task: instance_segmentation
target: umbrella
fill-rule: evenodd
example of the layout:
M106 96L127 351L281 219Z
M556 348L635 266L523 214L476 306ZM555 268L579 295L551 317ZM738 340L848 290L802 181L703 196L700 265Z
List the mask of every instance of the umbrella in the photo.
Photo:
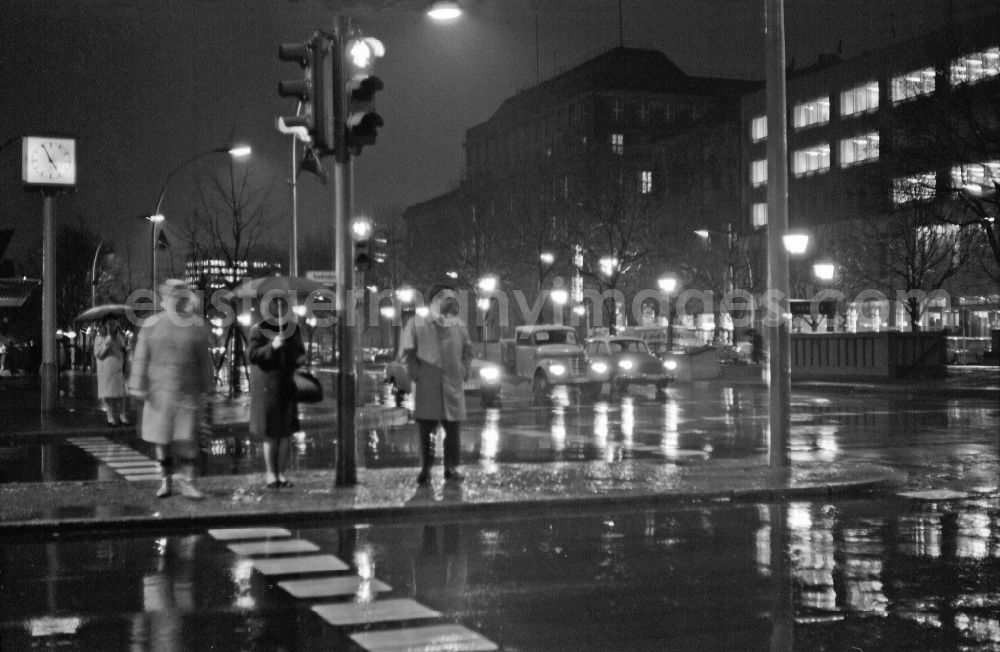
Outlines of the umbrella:
M124 304L102 304L88 309L80 313L74 320L78 322L93 322L102 321L107 318L112 317L123 319L127 317L134 317L140 309Z
M236 296L245 297L259 298L269 293L275 292L289 294L293 293L298 296L307 296L316 291L329 290L322 284L307 278L278 275L246 280L235 289Z

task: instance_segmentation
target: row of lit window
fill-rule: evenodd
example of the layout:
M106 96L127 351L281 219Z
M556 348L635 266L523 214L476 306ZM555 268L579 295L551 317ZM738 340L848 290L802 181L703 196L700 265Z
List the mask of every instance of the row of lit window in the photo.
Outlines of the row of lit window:
M840 166L846 167L863 162L876 160L879 155L879 136L877 132L871 132L844 139L839 142ZM829 169L831 164L831 147L827 144L820 144L815 146L794 151L791 160L792 174L800 176ZM767 161L762 159L751 162L750 171L751 186L758 187L767 184Z
M956 189L963 188L969 188L975 191L976 188L991 187L1000 182L1000 161L988 161L983 163L966 164L953 166L950 171L951 187ZM934 199L937 187L937 178L934 172L923 173L894 179L893 186L893 202L896 206L916 201L925 201Z
M1000 48L994 47L952 60L949 70L949 77L953 86L963 83L971 83L994 76L1000 75ZM934 93L937 73L933 66L910 71L892 78L890 84L891 101L896 102ZM879 107L879 86L877 81L870 81L863 84L840 92L840 115L847 116L872 111ZM795 104L792 113L792 126L798 129L830 122L830 98L820 97ZM757 116L750 121L750 137L753 142L759 142L767 137L766 116Z

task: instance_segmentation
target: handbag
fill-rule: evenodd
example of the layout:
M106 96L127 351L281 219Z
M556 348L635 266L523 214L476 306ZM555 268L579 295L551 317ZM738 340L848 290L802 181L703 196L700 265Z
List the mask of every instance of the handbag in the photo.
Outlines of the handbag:
M321 382L311 373L301 369L296 369L294 373L293 378L295 385L295 392L294 397L297 402L308 403L313 403L320 402L323 397L323 392Z

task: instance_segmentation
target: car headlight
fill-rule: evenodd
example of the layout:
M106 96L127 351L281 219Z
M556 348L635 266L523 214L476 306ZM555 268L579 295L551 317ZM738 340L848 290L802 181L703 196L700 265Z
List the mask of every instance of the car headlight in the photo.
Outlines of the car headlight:
M499 370L495 367L484 367L479 370L479 374L482 379L486 381L491 382L495 381L499 378L500 374Z
M618 366L623 370L627 371L633 368L633 364L631 360L626 359L618 361Z
M608 369L607 365L603 362L596 362L591 364L591 369L595 372L599 374L606 373Z
M566 370L565 366L561 364L552 364L549 368L550 373L557 376L560 376L564 374Z
M674 371L677 367L676 361L672 360L667 360L663 362L664 368L669 371Z

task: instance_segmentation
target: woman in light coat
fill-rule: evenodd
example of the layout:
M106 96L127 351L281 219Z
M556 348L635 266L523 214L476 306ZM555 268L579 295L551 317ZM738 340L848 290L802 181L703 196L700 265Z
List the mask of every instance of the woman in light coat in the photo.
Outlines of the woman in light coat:
M446 480L461 481L465 477L458 469L460 462L460 435L461 423L466 417L463 382L468 376L473 350L466 326L460 318L458 296L452 288L444 286L433 286L429 293L430 304L427 316L416 315L405 325L400 342L400 356L406 364L410 377L416 385L414 401L414 418L417 422L420 435L423 461L417 484L428 483L434 460L434 446L432 435L440 423L444 430L444 476Z
M251 328L248 344L248 359L250 363L250 435L262 443L266 470L266 487L273 489L293 486L285 475L290 451L290 437L298 428L298 405L295 399L294 370L305 361L305 348L296 315L284 297L276 295L262 298L261 312L262 320Z
M129 388L131 394L144 401L141 428L142 439L155 445L163 479L157 497L171 496L173 476L173 453L177 454L183 462L183 473L178 479L182 495L196 500L204 495L191 484L198 447L198 435L210 393L214 392L214 372L210 349L209 332L202 317L196 313L196 298L186 284L177 280L168 280L160 287L163 311L149 319L140 331L132 365Z
M103 402L108 426L115 427L122 424L126 425L130 423L126 407L128 395L124 375L127 356L127 342L120 330L118 320L110 316L104 323L94 341L94 353L96 360L96 368L98 388L98 398Z

